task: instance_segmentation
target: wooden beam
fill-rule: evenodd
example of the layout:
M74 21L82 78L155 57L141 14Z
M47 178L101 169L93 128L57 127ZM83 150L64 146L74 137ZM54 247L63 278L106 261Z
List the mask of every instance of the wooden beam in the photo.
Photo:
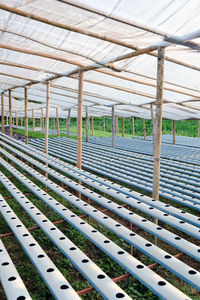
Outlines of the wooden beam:
M86 127L86 142L90 141L89 140L88 129L89 122L88 113L88 106L86 106L85 109L85 113Z
M91 124L92 128L92 136L94 136L94 117L92 115L91 119L91 123L93 124Z
M172 120L172 126L173 140L173 144L175 144L175 120Z
M159 196L160 174L160 158L161 148L162 126L162 115L163 97L163 93L164 71L164 49L159 47L158 52L157 73L157 84L156 101L155 105L156 105L154 129L154 162L153 183L153 191L152 195L154 199L159 200Z
M1 96L1 129L2 133L5 133L4 120L4 93L2 93Z
M48 154L48 144L49 128L49 117L50 101L50 83L51 82L47 81L46 90L46 113L45 130L45 153Z
M67 135L69 139L70 137L70 119L71 109L68 110L67 124Z
M35 122L34 113L34 109L32 109L32 121L33 127L33 131L35 131Z
M122 117L122 137L124 137L124 117Z
M56 112L57 126L57 136L60 137L60 133L59 124L59 116L58 107L56 107Z
M132 133L134 137L135 135L135 120L133 116L132 118Z
M10 136L11 138L13 134L12 131L12 93L10 89L9 91L9 126L10 124L9 129Z
M81 71L79 71L79 87L78 102L78 106L77 123L77 168L81 169L82 163L82 120L83 102L83 74L85 74Z
M145 119L143 119L143 132L144 140L146 140L146 128Z
M114 149L115 145L115 108L113 104L112 109L112 146Z
M23 101L25 101L24 105L25 113L25 143L28 144L28 97L27 92L28 88L26 86L24 89L24 94L25 100Z

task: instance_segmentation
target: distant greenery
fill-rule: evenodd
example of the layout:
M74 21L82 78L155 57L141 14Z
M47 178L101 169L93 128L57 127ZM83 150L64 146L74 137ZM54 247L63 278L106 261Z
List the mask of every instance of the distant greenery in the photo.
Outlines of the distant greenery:
M104 129L104 117L95 117L94 120L94 135L100 137L111 136L112 128L112 122L111 117L105 117L105 132ZM176 121L176 134L179 135L190 136L194 137L197 136L197 120L188 120L184 121ZM124 127L125 137L132 137L132 119L124 118ZM135 136L143 136L143 121L139 118L135 118ZM172 120L163 120L163 126L162 130L163 134L172 134ZM152 135L152 125L151 120L145 120L146 128L146 135ZM76 123L76 118L71 118L70 128L70 132L75 133L77 132ZM59 121L60 131L66 131L66 119L60 119ZM34 132L29 132L29 136L32 137L41 138L45 135L40 133ZM122 122L120 116L118 119L118 135L122 135ZM49 121L49 127L53 130L53 120L52 117ZM36 118L35 122L35 126L38 127L40 126L40 120ZM85 133L85 118L83 118L83 136ZM90 121L90 126L89 135L92 136L91 125L91 119ZM29 127L32 128L32 121L33 120L29 119ZM17 130L18 133L24 134L24 131ZM66 136L66 134L61 134L61 136ZM50 135L53 137L58 135ZM24 120L22 124L24 127ZM21 122L18 123L21 125Z

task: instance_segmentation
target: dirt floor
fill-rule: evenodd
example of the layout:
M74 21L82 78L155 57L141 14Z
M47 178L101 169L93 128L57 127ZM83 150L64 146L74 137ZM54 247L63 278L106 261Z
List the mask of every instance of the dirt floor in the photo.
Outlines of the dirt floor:
M13 138L17 139L18 140L25 141L25 136L21 134L13 132ZM5 126L5 134L9 135L9 126ZM0 130L1 132L1 128L0 126Z

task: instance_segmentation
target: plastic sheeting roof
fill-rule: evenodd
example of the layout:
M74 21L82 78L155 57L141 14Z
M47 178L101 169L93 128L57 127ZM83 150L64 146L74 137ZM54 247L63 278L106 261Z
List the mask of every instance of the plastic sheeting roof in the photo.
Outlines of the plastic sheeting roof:
M103 67L119 56L132 52L136 49L161 44L164 37L174 37L178 38L199 30L200 1L176 0L112 0L108 1L102 0L9 0L5 1L0 0L0 5L4 4L55 22L91 32L118 41L118 43L113 43L97 38L60 28L0 9L0 93L14 87L12 95L16 100L13 104L13 113L17 111L22 114L24 93L23 88L26 84L33 83L28 89L29 109L36 109L45 108L45 80L59 74L59 78L51 81L51 116L55 116L55 107L59 107L60 117L66 118L68 108L75 117L77 109L78 75L71 77L61 77L83 66L93 66L97 64L101 65L101 69L84 72L84 106L89 106L89 114L94 116L111 115L111 106L116 105L115 111L117 116L151 118L150 104L155 102L156 90L157 57L145 54L117 62L112 65L122 72L119 72ZM176 120L193 119L200 119L200 56L198 47L200 38L196 38L192 41L198 46L194 49L180 45L172 44L166 48L164 101L163 108L163 117ZM26 50L40 52L35 55L24 53ZM52 58L42 57L41 54L48 55ZM16 49L5 49L5 45ZM120 41L128 46L119 45ZM186 63L194 68L185 67ZM171 62L178 59L178 64ZM6 103L5 111L9 108ZM8 102L7 95L4 102Z

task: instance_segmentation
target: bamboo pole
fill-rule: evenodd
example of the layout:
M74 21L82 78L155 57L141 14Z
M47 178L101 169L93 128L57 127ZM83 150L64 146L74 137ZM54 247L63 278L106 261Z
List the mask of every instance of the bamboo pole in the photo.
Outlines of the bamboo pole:
M58 107L56 107L56 112L57 126L57 136L60 137L60 133L59 124L59 116Z
M9 91L9 119L10 127L9 128L10 136L11 138L13 134L12 131L12 93L10 89Z
M91 124L92 128L92 136L94 136L94 117L92 115L91 119L91 123L93 124Z
M6 126L8 126L9 125L8 120L8 111L6 114Z
M86 117L85 115L86 119L86 142L90 141L89 140L88 129L89 120L88 115L88 106L86 106L85 109Z
M175 144L175 120L172 121L172 125L173 139L173 144Z
M118 116L116 116L115 119L116 123L115 130L115 134L117 137L118 131Z
M112 109L112 146L114 149L115 145L115 110L114 112L115 108L113 104Z
M5 133L4 120L4 93L2 93L1 96L1 129L2 133Z
M28 88L26 86L24 90L25 94L25 102L24 106L25 112L25 143L28 144L28 97L27 92Z
M34 113L34 109L32 109L32 121L33 127L33 131L35 131L35 122Z
M154 160L153 181L153 191L152 195L153 199L158 200L159 200L159 196L160 176L160 157L161 149L162 127L162 114L163 98L163 94L164 72L164 49L160 48L158 50L157 72L157 81L156 102L155 120L154 127L154 146L153 144ZM158 220L156 218L154 223L158 224ZM157 244L157 237L155 237L155 244Z
M197 120L197 136L199 137L200 136L199 125L199 120Z
M124 137L124 117L122 117L122 137Z
M151 113L152 127L152 139L154 145L154 117L153 104L149 105L151 106Z
M83 72L81 71L79 71L79 85L78 102L78 106L77 123L77 168L81 169L82 161L82 120L83 102Z
M18 118L17 111L15 112L16 120L16 128L18 128Z
M146 128L145 119L143 119L143 130L144 140L146 140Z
M71 109L68 110L67 124L67 137L70 138L70 119Z
M133 116L132 118L132 131L134 137L135 135L135 121Z
M42 127L44 133L44 115L43 108L41 108L41 114L42 118L41 116L42 120Z
M49 117L50 101L50 83L51 82L47 81L46 90L46 114L45 131L45 153L48 154L48 144L49 128Z

